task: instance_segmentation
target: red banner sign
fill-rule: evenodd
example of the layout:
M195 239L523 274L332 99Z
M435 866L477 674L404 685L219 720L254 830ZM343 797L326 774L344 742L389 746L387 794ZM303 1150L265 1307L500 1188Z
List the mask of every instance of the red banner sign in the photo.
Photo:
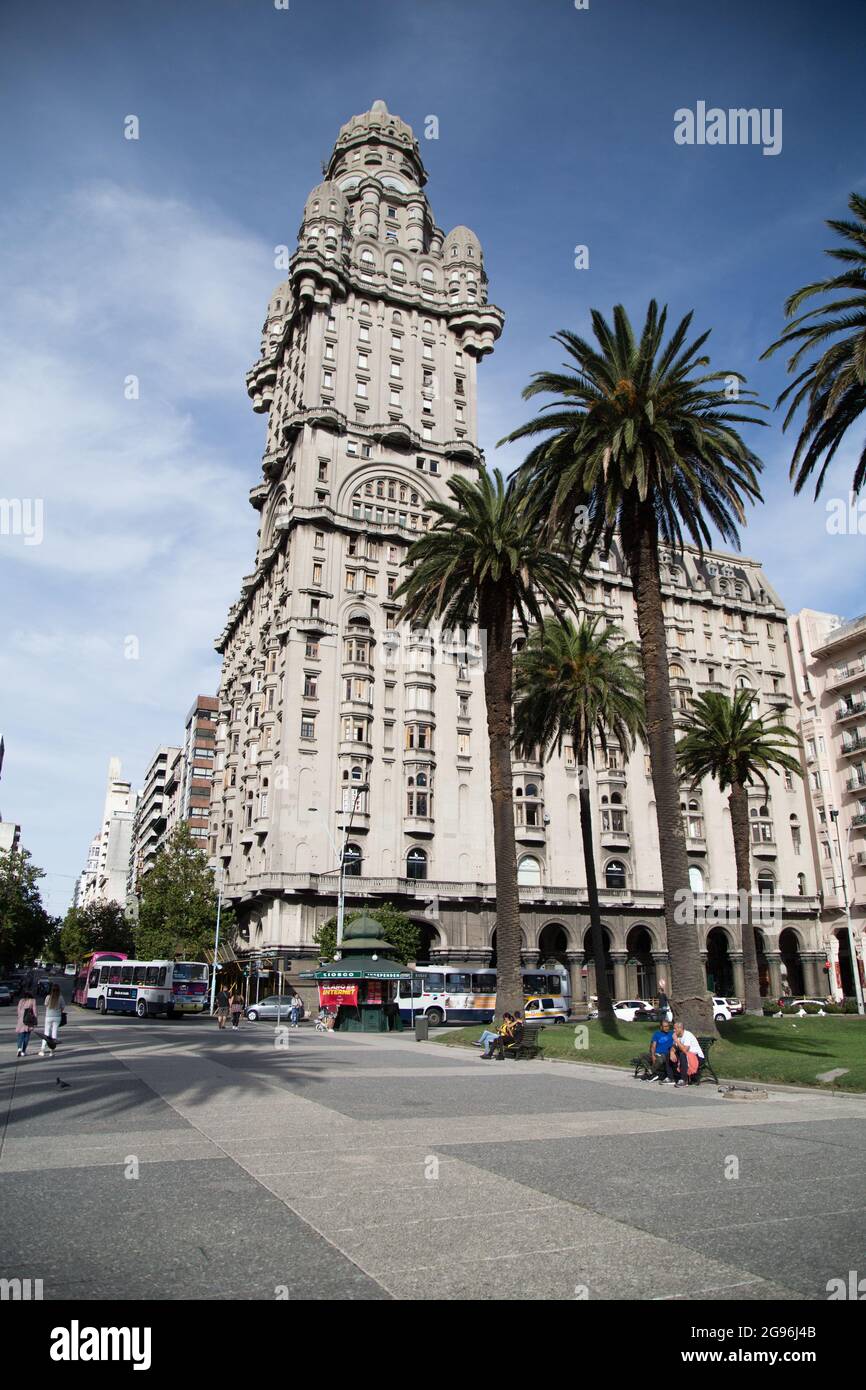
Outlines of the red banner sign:
M320 1007L337 1008L342 1005L357 1005L358 999L358 983L329 983L319 985L319 997Z

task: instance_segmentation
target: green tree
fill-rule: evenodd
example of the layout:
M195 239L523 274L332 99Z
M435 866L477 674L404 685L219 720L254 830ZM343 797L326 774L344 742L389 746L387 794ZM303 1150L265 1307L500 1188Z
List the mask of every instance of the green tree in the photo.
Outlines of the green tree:
M513 440L542 435L520 469L535 493L539 517L545 517L549 533L578 548L584 569L600 544L607 549L618 530L634 593L644 680L647 735L658 824L665 912L675 1011L695 1028L713 1034L715 1027L694 922L683 922L677 911L678 895L688 888L688 861L682 820L660 570L660 545L679 549L687 538L701 550L711 543L712 527L724 541L738 548L738 524L744 520L745 499L760 500L757 478L762 463L737 433L736 425L764 423L736 403L754 397L738 372L703 372L710 359L701 353L709 333L687 342L692 314L685 317L665 344L666 312L651 301L639 340L622 306L615 306L612 327L598 311L591 311L595 345L566 330L554 336L571 360L562 373L537 372L523 396L551 393L558 399L508 437Z
M438 620L445 629L468 631L477 623L485 647L484 684L487 721L495 864L498 979L497 1008L512 1011L523 1006L520 949L520 927L512 785L511 734L513 683L513 627L516 618L526 630L530 619L540 623L544 601L554 608L570 606L574 595L570 565L558 546L540 537L525 488L514 478L507 482L498 470L475 479L459 476L449 480L450 499L427 504L437 520L409 549L405 563L411 571L397 592L405 601L401 620L414 626L429 626Z
M124 909L119 903L99 901L80 907L73 907L69 909L63 922L60 934L60 948L65 960L80 962L87 953L98 950L115 950L130 953L134 950L134 937L132 925L126 916Z
M599 1016L604 1021L615 1017L604 964L605 952L596 874L588 770L594 761L596 739L604 752L612 739L627 759L643 729L643 701L637 649L616 626L600 627L596 617L582 619L577 625L569 618L548 622L534 631L517 657L515 679L514 739L516 748L525 752L540 746L546 758L562 751L563 740L570 737L578 770L579 809Z
M786 300L785 313L791 321L780 338L762 355L766 359L780 348L797 346L787 363L788 373L799 372L775 404L791 401L782 427L786 430L804 401L808 404L789 471L798 494L824 457L816 479L815 498L820 494L829 465L851 426L866 410L866 197L852 192L849 202L853 220L829 220L827 225L844 239L847 244L826 249L825 254L845 265L843 272L802 288ZM852 490L859 493L866 479L866 442L853 472ZM798 315L801 305L814 295L831 295L831 300ZM805 356L813 350L818 354L800 371Z
M404 964L415 960L419 946L420 932L418 926L390 903L371 909L360 909L345 913L345 926L361 915L369 916L382 925L384 938L394 947L394 957ZM336 949L336 931L337 919L335 914L314 931L314 940L319 948L320 956L325 959L333 959Z
M751 846L747 787L758 781L767 790L766 772L801 774L800 761L790 749L799 749L799 736L773 713L758 717L753 717L754 693L738 689L732 698L723 692L709 691L690 702L687 717L690 727L677 746L679 770L697 786L705 776L711 777L728 793L735 857L742 943L746 1011L760 1016L762 1011L756 947L751 912Z
M43 906L39 884L46 873L33 864L30 852L26 850L0 851L0 964L5 970L19 963L29 962L40 955L52 928L52 920Z
M139 918L134 927L136 956L146 959L183 957L187 959L201 959L205 948L213 948L217 907L217 893L213 873L186 822L181 822L170 835L164 848L157 857L152 870L142 879ZM221 916L221 935L227 937L232 931L234 922L231 910L224 905Z

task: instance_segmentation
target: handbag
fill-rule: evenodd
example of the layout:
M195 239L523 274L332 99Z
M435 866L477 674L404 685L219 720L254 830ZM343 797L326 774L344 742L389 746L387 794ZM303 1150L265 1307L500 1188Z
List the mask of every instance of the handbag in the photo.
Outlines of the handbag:
M61 1013L59 1027L65 1026L67 1022L67 1014L64 1009Z
M36 1026L38 1021L36 1013L33 1009L28 1007L23 1014L23 1023L25 1027L32 1028Z

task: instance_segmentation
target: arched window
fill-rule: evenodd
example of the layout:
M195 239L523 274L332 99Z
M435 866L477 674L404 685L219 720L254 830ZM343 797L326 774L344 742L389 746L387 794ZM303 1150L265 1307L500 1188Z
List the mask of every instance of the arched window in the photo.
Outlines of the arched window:
M368 247L361 250L360 258L361 262L367 265L372 265L374 262L374 257L372 252Z
M801 896L805 896L807 891L806 878L805 874L801 872L797 875L798 893Z
M541 886L541 866L539 860L529 855L524 855L518 860L517 871L518 884L525 886Z
M402 322L402 313L398 310L394 310L392 314L392 323L397 324Z
M361 877L362 854L360 847L356 844L346 844L343 858L344 876L349 877Z
M428 319L423 320L422 330L424 333L431 334L433 333L433 327L432 322Z
M538 789L537 785L533 783L530 783L525 785L525 794L527 797L536 798L538 795Z
M762 870L757 877L757 884L759 895L773 894L775 890L775 878L771 871L767 870Z
M697 865L689 865L689 886L692 894L702 894L704 891L704 879L702 871Z
M754 688L750 680L746 675L741 674L736 677L735 685L738 690L753 690Z
M406 861L407 878L417 880L425 880L427 876L427 854L423 849L414 848L409 851Z
M390 266L391 273L402 274L406 273L403 261L398 258L396 258L391 261Z
M353 765L351 772L351 779L356 782L362 781L363 777L363 772L361 767L357 765Z
M669 666L669 678L672 680L680 680L685 679L686 675L684 668L679 663L671 663Z
M428 267L423 267L421 274L421 280L426 285L432 285L434 282L434 275L432 270Z
M622 862L613 860L608 863L605 870L605 877L606 887L610 889L624 889L626 886L626 873L625 868Z

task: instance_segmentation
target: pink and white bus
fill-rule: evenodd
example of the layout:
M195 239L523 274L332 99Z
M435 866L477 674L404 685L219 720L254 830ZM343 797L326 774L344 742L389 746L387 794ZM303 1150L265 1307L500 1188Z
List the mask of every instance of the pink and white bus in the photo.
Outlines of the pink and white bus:
M126 953L117 951L97 951L87 954L77 967L72 997L73 1003L86 1008L95 1008L100 969L101 964L120 962L127 959Z
M202 1013L208 1004L208 966L203 962L163 960L142 961L124 958L120 961L100 964L97 971L98 979L94 986L94 1006L100 1014L113 1013L133 1014L142 1019L164 1013L168 1018L188 1013Z

